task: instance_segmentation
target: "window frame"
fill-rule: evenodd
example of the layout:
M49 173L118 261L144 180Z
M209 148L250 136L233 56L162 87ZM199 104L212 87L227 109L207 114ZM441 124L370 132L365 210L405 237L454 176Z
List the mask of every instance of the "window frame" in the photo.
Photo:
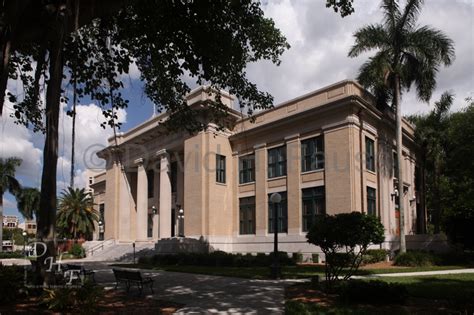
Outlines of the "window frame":
M367 214L370 215L377 216L377 193L376 188L375 188L368 186L366 188L366 194L367 210ZM371 213L371 208L373 208L373 213ZM368 192L373 192L373 194L371 193Z
M288 233L288 206L287 191L283 192L279 192L282 198L280 203L274 204L269 200L272 194L268 194L268 225L267 229L269 234L274 234L273 225L273 213L274 209L273 207L277 207L279 225L278 223L278 233Z
M255 196L251 196L249 197L245 197L239 198L239 235L256 235L256 209Z
M306 172L320 170L324 169L325 165L324 135L320 135L318 136L302 140L301 143L301 172Z
M267 160L267 178L275 178L285 176L287 175L287 162L286 145L280 146L268 149L267 154L268 155ZM274 161L270 161L274 159Z
M301 193L302 203L302 231L305 232L309 231L313 220L316 215L321 214L326 214L326 203L325 186L317 186L315 187L311 187L302 189ZM311 205L310 209L310 213L305 213L306 209L306 203L310 203ZM318 206L318 202L320 202L319 206L322 208L319 214L317 210ZM311 191L311 193L305 196L305 192Z
M250 183L255 181L255 154L250 154L239 157L239 184L243 184Z
M216 154L216 183L226 184L226 156L220 154Z
M366 170L368 170L374 172L376 171L375 162L375 141L371 138L367 136L365 136L365 150L366 166Z

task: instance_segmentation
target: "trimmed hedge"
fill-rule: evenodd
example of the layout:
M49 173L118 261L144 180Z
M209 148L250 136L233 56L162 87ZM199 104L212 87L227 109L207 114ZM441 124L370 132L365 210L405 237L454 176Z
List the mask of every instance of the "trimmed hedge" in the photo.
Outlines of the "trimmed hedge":
M365 281L361 280L351 280L340 283L337 289L341 302L351 304L404 304L408 296L408 291L404 285L396 283L389 283L378 280Z
M23 253L24 252L19 251L15 251L13 252L0 252L0 259L18 258L23 258L25 257Z
M198 266L233 267L248 267L269 266L273 260L273 254L267 255L263 253L259 253L256 255L248 254L244 255L227 253L222 251L216 251L209 253L182 253L174 254L154 255L150 257L140 257L138 261L140 264L155 265L170 265L185 266L189 265ZM295 265L295 261L285 252L279 252L280 264L283 265Z
M419 251L408 251L405 253L401 253L396 256L394 261L394 265L398 266L402 266L419 267L431 266L439 264L440 260L438 257L433 254L427 252Z
M362 263L365 264L370 264L385 261L388 251L384 249L368 249L362 258Z
M24 268L17 266L4 266L0 265L0 305L3 305L17 301L18 297L22 294L21 292L24 288L24 281L23 276L24 272Z

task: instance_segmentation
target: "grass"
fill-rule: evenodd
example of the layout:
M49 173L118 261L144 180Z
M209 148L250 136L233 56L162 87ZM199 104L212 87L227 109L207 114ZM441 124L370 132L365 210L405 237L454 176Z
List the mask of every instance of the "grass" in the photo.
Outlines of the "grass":
M285 303L285 314L290 315L308 315L319 314L344 315L348 314L353 315L378 315L382 313L385 315L389 315L410 314L406 309L400 306L393 306L393 305L382 307L378 306L378 307L363 305L365 306L344 305L324 306L314 303L305 303L298 301L289 301Z
M474 274L451 274L449 275L422 276L408 277L393 277L377 278L384 281L400 283L406 285L408 291L411 297L446 300L455 303L474 303Z
M269 267L226 267L192 266L154 266L146 264L116 264L115 266L130 268L134 268L158 270L191 273L210 275L234 277L256 279L270 279L270 272ZM288 279L294 279L309 278L313 276L324 276L324 265L298 265L296 266L286 266L282 267L282 277ZM429 267L397 267L381 269L361 269L355 274L362 275L366 275L386 273L405 272L431 271L457 269L464 268L459 266L431 266Z

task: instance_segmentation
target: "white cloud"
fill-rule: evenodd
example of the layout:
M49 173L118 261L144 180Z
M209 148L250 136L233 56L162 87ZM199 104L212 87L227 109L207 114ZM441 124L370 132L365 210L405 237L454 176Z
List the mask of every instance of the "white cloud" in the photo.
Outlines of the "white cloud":
M380 22L382 17L379 7L380 1L362 0L355 1L355 13L343 19L331 9L325 8L325 1L301 0L281 0L279 1L269 1L263 5L266 16L273 18L276 25L287 38L292 47L283 54L281 66L277 67L271 63L264 61L249 65L248 72L249 77L260 89L270 92L275 98L275 105L282 102L341 80L355 78L361 65L370 54L366 54L354 59L346 56L354 41L352 34L364 25ZM420 16L419 25L427 25L442 30L455 42L456 60L451 67L441 69L438 75L438 85L431 101L436 101L445 90L453 90L457 96L453 109L458 109L464 105L463 99L473 93L474 79L474 31L474 4L470 1L437 0L426 2ZM418 101L412 92L404 96L403 110L405 114L429 110L430 106Z

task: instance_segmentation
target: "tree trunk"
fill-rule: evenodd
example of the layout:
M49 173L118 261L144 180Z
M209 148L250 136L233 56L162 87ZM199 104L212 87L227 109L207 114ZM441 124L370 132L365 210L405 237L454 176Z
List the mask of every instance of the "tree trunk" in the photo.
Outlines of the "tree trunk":
M3 252L3 191L0 191L0 220L2 223L2 225L0 227L0 253Z
M72 143L71 160L70 181L70 187L72 188L74 187L75 159L75 134L76 114L76 107L77 95L75 91L76 87L76 83L75 81L73 85L74 91L73 101L72 122Z
M395 76L394 100L394 104L396 108L396 145L398 168L398 182L399 204L399 217L400 249L400 253L406 253L405 226L404 199L403 172L403 163L402 140L402 117L400 99L400 79L398 75Z
M46 254L39 258L38 263L41 271L41 275L46 284L49 282L45 271L44 260L48 257L55 257L55 229L57 190L56 181L58 150L58 129L60 106L61 85L63 73L63 50L66 31L67 13L66 8L61 8L55 17L50 17L55 20L52 22L53 34L50 40L50 56L49 79L46 96L46 134L43 155L43 170L42 175L40 205L37 226L38 230L37 233L38 239L47 244L47 250Z
M9 69L9 61L11 49L11 41L6 38L7 36L5 35L5 38L2 38L2 42L0 55L1 59L0 64L0 116L2 116L4 101L8 79Z

